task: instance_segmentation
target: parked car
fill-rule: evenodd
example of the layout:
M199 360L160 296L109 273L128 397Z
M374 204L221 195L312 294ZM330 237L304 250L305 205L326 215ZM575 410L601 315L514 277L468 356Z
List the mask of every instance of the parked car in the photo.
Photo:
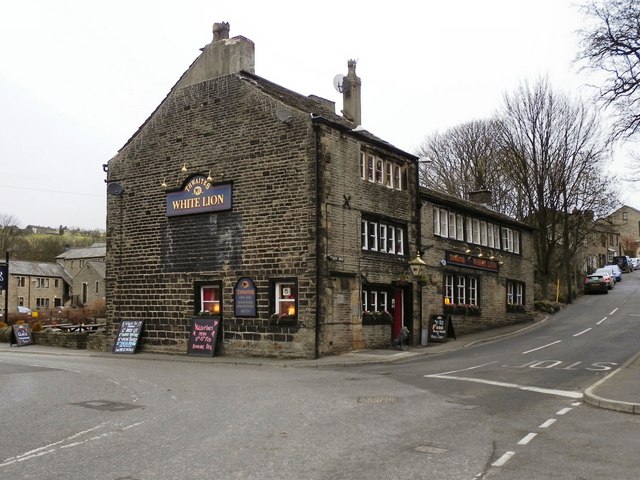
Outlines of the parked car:
M610 290L614 288L616 283L614 273L613 275L613 270L607 266L608 267L603 267L596 270L592 275L601 275L605 276L605 281L606 281L608 285L608 289Z
M605 268L610 268L614 271L613 272L616 282L621 282L622 280L622 270L617 266L619 265L606 265Z
M615 256L610 263L613 265L617 265L621 271L621 272L630 273L632 269L632 268L629 262L629 257L627 256Z
M603 293L608 294L612 280L610 276L604 272L600 274L593 274L585 276L584 285L584 293Z
M633 270L638 270L640 267L640 259L636 257L630 257L630 262Z

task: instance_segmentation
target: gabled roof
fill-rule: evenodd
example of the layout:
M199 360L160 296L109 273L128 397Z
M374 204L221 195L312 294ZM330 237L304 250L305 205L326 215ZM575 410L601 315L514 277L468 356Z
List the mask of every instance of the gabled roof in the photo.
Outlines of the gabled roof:
M636 214L640 215L640 210L636 209L635 208L628 205L623 205L617 209L610 214L608 215L611 216L612 216L619 212L623 210L632 210L637 213Z
M71 248L63 253L55 257L57 259L64 259L66 260L77 259L104 258L106 255L106 243L96 243L89 247L75 248Z
M225 78L234 76L260 90L264 93L280 101L284 104L299 111L308 113L313 121L330 125L344 133L358 137L365 141L375 144L385 149L390 150L413 161L417 160L417 157L394 146L337 114L320 101L308 96L302 95L272 82L259 76L245 71L226 75ZM145 126L177 89L176 87L184 76L189 71L187 69L165 97L151 114L130 138L120 150L121 151L128 145L141 133ZM224 77L218 77L213 79L206 80L202 83L213 81Z
M42 262L34 262L10 260L9 263L9 275L17 275L41 277L49 277L62 278L67 284L71 284L72 280L69 275L60 264L56 263Z
M85 265L84 269L85 268L89 268L93 270L97 273L100 278L104 279L106 276L106 266L105 262L88 261Z
M523 222L514 219L506 215L480 204L466 200L441 192L423 187L420 187L420 194L421 198L444 206L449 206L478 214L484 217L496 220L504 224L508 224L533 231L535 228Z

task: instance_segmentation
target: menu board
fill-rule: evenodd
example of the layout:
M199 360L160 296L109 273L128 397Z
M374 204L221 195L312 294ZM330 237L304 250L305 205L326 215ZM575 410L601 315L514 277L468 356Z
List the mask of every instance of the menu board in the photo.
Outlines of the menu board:
M234 313L236 317L257 317L256 287L252 279L244 276L237 281L234 291Z
M189 338L188 343L188 355L199 356L213 356L215 350L216 338L220 322L220 318L192 318Z
M143 327L144 320L122 320L120 326L113 348L113 353L135 353L140 335Z
M28 324L20 324L16 325L13 325L11 331L10 345L14 345L21 346L29 345L34 343L30 327Z
M428 329L428 342L446 342L449 336L450 337L456 338L452 320L450 315L432 315L429 320Z

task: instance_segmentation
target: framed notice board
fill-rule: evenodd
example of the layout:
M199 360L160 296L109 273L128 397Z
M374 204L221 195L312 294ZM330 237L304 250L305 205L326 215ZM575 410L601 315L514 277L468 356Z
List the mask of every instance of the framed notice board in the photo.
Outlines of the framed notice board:
M428 326L428 342L446 342L449 337L456 338L452 320L450 315L431 315Z
M13 325L11 330L10 339L10 345L17 345L18 347L33 344L33 339L31 331L30 326L26 324L21 324L17 325Z
M128 353L132 354L136 351L144 320L122 320L120 326L113 348L113 353Z
M220 322L220 318L192 318L189 338L188 343L188 355L199 356L214 356L216 340Z

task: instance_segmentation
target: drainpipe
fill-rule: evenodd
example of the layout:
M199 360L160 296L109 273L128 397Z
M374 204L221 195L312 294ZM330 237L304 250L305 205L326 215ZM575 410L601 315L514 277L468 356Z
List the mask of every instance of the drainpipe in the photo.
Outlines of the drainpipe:
M320 256L321 244L321 202L320 198L321 188L321 183L319 178L320 170L320 142L319 125L315 123L313 124L315 140L315 168L316 226L316 259L315 264L316 286L315 324L315 338L314 359L320 359L320 327L321 323L320 310L321 275L320 270L322 265Z
M416 239L417 251L422 257L423 251L422 252L421 223L421 211L422 205L420 191L419 159L415 159L415 170L416 206ZM420 331L420 344L426 344L422 336L424 332L423 317L423 290L422 279L418 279L419 285L419 309Z

